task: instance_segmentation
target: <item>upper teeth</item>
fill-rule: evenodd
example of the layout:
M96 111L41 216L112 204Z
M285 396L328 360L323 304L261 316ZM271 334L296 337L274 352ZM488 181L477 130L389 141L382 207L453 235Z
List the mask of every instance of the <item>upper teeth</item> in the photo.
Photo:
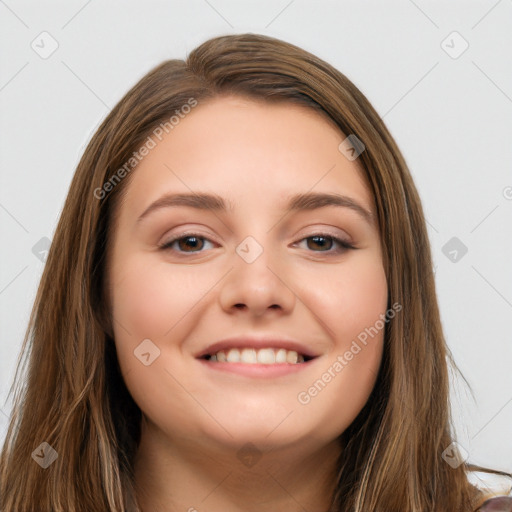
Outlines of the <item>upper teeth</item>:
M249 348L241 349L233 348L226 351L222 350L210 356L210 361L237 363L258 364L266 364L287 363L294 364L304 362L304 356L292 350L268 348L257 349Z

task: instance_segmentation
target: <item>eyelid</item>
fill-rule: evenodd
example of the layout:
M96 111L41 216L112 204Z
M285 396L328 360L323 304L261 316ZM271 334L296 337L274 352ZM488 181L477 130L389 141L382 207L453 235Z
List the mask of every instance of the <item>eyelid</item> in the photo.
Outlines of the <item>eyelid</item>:
M313 253L323 254L322 253L335 255L346 251L350 249L357 249L357 247L351 242L337 235L327 232L318 231L309 235L303 236L296 242L293 244L296 245L310 238L319 237L329 238L333 240L333 242L338 244L341 248L336 250L320 251L309 251Z
M328 226L329 227L324 226L310 225L300 231L296 236L301 238L299 239L308 238L312 236L319 235L327 236L335 238L342 240L347 243L351 243L351 239L350 235L340 228Z
M157 244L159 247L164 246L175 241L185 237L192 236L196 236L199 238L203 238L211 241L216 243L220 243L215 241L215 237L210 234L204 234L200 232L200 228L193 228L189 229L184 230L186 231L181 231L175 234L165 235L162 239L166 241Z

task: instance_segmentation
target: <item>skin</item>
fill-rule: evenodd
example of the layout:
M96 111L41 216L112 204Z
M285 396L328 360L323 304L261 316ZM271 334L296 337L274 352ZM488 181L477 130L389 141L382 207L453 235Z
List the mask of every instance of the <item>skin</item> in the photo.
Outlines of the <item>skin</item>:
M134 468L138 496L143 512L206 511L210 512L327 510L335 481L336 459L342 452L337 438L359 413L373 388L382 356L383 330L379 331L307 405L296 398L324 374L365 328L372 326L387 309L387 288L377 223L367 223L352 209L329 206L311 211L285 212L288 195L301 192L323 192L347 195L374 214L373 198L363 179L358 161L350 161L337 149L345 135L326 118L311 109L289 103L271 104L227 95L198 105L143 159L131 177L115 228L109 260L110 295L117 353L127 387L143 413L142 437ZM193 356L217 340L249 332L254 334L277 333L300 341L320 356L300 372L273 378L256 378L211 370ZM234 210L225 212L202 211L186 206L159 209L136 221L148 206L167 192L213 192L234 203ZM256 260L249 264L234 250L249 235L264 249ZM146 367L133 353L145 338L161 350L159 357ZM325 233L351 242L357 249L344 249L330 239L315 243L310 237ZM244 464L239 450L251 442L260 458ZM185 239L164 250L158 246L186 232L204 239Z

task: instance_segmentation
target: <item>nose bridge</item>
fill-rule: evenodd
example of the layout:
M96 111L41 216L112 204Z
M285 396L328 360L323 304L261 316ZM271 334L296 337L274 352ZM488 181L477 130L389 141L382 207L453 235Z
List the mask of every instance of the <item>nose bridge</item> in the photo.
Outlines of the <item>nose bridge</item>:
M277 254L273 254L277 249L273 247L270 236L259 234L257 240L255 236L250 235L243 239L237 246L235 250L236 256L234 264L238 279L251 282L252 287L256 286L265 287L268 294L274 286L273 281L277 278L275 274L280 271L276 267Z
M270 308L274 309L277 305L283 310L288 310L294 306L294 294L286 284L287 279L283 272L283 265L278 264L279 257L278 249L272 247L271 236L260 234L256 236L248 235L236 246L233 263L233 269L228 280L223 288L221 295L222 308L230 309L236 306L244 305L247 309L259 315Z

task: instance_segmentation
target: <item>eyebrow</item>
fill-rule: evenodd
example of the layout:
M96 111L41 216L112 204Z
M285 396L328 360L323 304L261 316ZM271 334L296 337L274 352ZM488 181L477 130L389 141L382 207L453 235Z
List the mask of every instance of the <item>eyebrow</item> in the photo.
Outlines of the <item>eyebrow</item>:
M142 214L138 217L137 222L139 222L151 213L164 208L168 208L184 206L206 211L221 212L232 211L234 207L233 203L216 194L206 193L177 193L175 194L167 194L158 199L148 206ZM374 214L361 205L356 201L348 196L330 193L317 193L309 192L307 193L301 193L289 196L286 209L290 211L308 211L330 206L346 208L350 209L358 214L368 224L373 225L374 219Z

